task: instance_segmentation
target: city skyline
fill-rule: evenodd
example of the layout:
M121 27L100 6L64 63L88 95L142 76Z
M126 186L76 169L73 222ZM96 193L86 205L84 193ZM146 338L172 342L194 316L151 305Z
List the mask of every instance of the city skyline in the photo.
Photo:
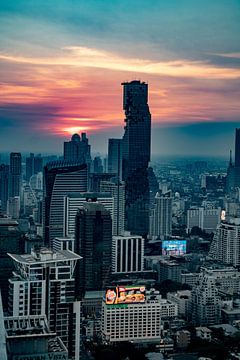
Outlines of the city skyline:
M238 80L240 76L239 64L240 60L238 35L240 6L238 0L195 4L186 0L180 4L176 1L166 2L139 1L125 2L75 1L65 1L48 3L15 1L9 4L1 4L1 50L0 55L2 87L0 106L0 151L42 151L42 142L46 152L61 153L63 143L75 132L86 132L94 151L107 152L107 138L122 137L124 121L122 106L121 81L140 79L149 83L149 103L153 120L152 153L166 155L188 155L191 148L193 155L227 155L234 142L234 131L240 121L239 90Z

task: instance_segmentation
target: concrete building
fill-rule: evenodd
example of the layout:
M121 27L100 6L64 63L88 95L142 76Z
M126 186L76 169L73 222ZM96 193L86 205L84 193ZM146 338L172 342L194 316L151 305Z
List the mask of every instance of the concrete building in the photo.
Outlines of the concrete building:
M165 299L162 299L158 291L153 290L146 293L144 298L142 293L139 292L144 291L144 287L134 287L134 290L130 290L131 294L134 291L143 297L142 303L133 303L129 302L124 304L120 303L117 305L108 303L107 299L103 300L102 307L102 336L103 342L111 343L115 343L127 341L131 341L133 343L159 343L161 339L161 332L162 328L161 321L162 318L173 317L177 316L177 309L176 305L169 302ZM127 293L127 288L123 291Z
M174 293L167 293L167 299L173 303L177 304L178 310L178 315L185 318L189 318L189 317L191 313L191 291L189 290L181 290Z
M75 300L75 285L74 270L77 262L81 257L68 250L55 252L46 248L32 250L31 254L21 255L13 254L9 254L13 261L16 269L13 273L13 277L9 279L9 314L14 317L42 316L46 314L50 330L59 336L68 350L71 359L79 360L80 344L80 302Z
M44 168L44 182L43 205L43 234L45 245L52 246L52 242L55 237L63 237L63 230L64 202L64 198L68 193L75 192L86 192L88 185L88 168L86 164L73 163L64 161L55 161L47 164Z
M223 220L217 228L216 233L212 242L209 254L210 257L221 262L235 266L240 266L240 218L230 218L228 222Z
M191 333L187 330L180 330L176 332L176 344L177 348L182 349L186 349L189 345L191 341Z
M109 284L111 272L112 258L112 221L110 212L100 203L86 202L78 211L76 217L75 249L75 252L83 257L82 261L76 266L76 290L79 297L82 298L86 290L102 290Z
M112 243L112 269L113 273L143 272L144 268L144 239L140 236L127 234L123 236L113 236Z
M20 206L21 208L20 200L20 196L15 196L13 197L9 197L7 203L7 214L10 218L15 219L19 219L20 215Z
M198 327L194 328L196 329L196 336L202 339L202 340L211 341L212 331L207 327Z
M108 173L112 173L116 174L117 179L120 181L122 180L122 139L114 139L112 138L108 140Z
M200 273L198 283L193 287L192 292L192 302L191 306L192 310L192 320L195 325L205 326L209 326L217 324L220 322L221 310L221 304L215 279L213 276L204 273Z
M181 276L182 268L180 264L177 261L168 259L162 259L158 262L157 266L158 276L158 281L161 282L166 280L170 280L178 282L181 282Z
M88 142L88 137L87 139L86 133L82 133L81 136L78 134L74 134L72 137L70 141L68 141L64 142L64 160L66 161L73 162L81 164L90 164L91 162L91 147Z
M217 226L220 222L221 214L221 208L214 209L210 209L202 207L198 208L196 208L187 210L187 232L190 232L193 227L198 227L203 230L207 232L212 232L216 230Z
M9 197L13 197L17 196L17 197L21 196L22 175L22 160L21 153L11 153L10 156L10 164L9 183L9 194L8 192Z
M114 182L106 181L101 181L100 184L100 192L106 193L110 193L114 200L113 217L112 216L113 224L113 235L121 235L124 233L125 225L125 184L122 182L118 181Z
M87 202L100 203L110 212L112 220L112 224L114 224L114 199L110 192L104 193L100 192L96 193L92 192L85 192L81 193L70 193L64 197L64 213L63 217L64 221L64 237L70 237L75 235L75 220L77 213L78 209L83 206L83 204Z
M158 192L155 197L155 204L154 204L150 214L150 219L149 234L152 239L156 239L158 238L163 239L172 234L172 207L173 199L171 195L171 191L162 194Z

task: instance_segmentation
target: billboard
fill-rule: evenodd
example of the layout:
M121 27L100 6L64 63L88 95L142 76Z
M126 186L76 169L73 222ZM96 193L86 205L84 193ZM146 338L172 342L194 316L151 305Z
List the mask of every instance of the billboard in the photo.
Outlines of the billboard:
M184 255L186 252L186 240L166 240L162 241L162 255Z
M106 304L109 305L124 304L145 303L145 286L118 286L114 288L108 288L106 291Z

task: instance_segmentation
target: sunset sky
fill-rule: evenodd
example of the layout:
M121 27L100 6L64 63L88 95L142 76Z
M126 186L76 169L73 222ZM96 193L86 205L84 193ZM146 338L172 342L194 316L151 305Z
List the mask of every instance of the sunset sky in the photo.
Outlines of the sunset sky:
M153 126L152 149L154 154L172 155L177 154L227 155L229 149L233 145L234 127L240 127L240 0L234 0L84 0L8 0L0 0L0 152L11 151L61 152L62 142L76 132L86 131L95 151L106 152L108 138L122 136L125 116L122 110L122 82L138 79L149 83L149 102Z

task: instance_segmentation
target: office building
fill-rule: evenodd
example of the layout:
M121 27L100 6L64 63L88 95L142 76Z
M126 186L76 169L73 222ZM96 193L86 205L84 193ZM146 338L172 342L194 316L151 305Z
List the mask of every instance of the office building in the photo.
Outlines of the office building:
M93 163L93 172L97 174L102 174L103 172L103 166L102 161L100 156L96 156L95 158L94 156Z
M46 314L50 330L59 336L68 350L70 358L79 360L80 342L80 302L75 300L75 285L74 270L77 262L80 258L80 256L68 250L55 252L46 248L39 248L32 250L31 254L21 255L9 254L14 263L16 269L13 273L13 277L9 279L9 314L14 317L42 316Z
M43 232L45 244L51 246L54 238L63 236L64 196L71 192L86 192L88 185L88 169L86 164L81 164L62 161L58 161L49 163L44 167L44 171L43 216Z
M11 276L14 268L13 264L7 253L12 252L19 254L23 253L24 249L24 238L23 234L19 229L19 223L15 220L8 218L0 218L0 261L1 265L0 278L0 285L2 296L4 311L6 311L8 306L8 280Z
M22 173L22 160L21 153L11 153L10 156L10 162L9 191L9 197L21 196Z
M240 167L240 128L236 128L235 133L235 165L236 167Z
M6 212L8 196L9 177L9 165L1 164L0 167L0 211L5 212Z
M92 192L100 192L100 185L102 181L114 181L116 176L115 174L105 173L92 173L90 174L89 175L89 191Z
M204 230L209 233L213 232L216 230L217 226L220 222L221 214L221 208L210 208L198 207L200 208L196 208L187 210L187 232L190 232L193 227L198 227L203 230Z
M125 273L142 272L144 269L144 239L140 236L135 236L128 234L130 235L117 236L113 236L112 245L112 269L113 273Z
M173 199L171 195L171 190L163 194L158 192L155 197L155 202L152 209L151 209L149 221L150 223L149 232L149 236L154 240L159 239L163 239L169 236L171 236L172 232L172 209Z
M158 291L145 291L145 286L136 286L128 287L120 286L115 289L108 289L106 292L106 299L103 300L102 305L102 341L110 344L129 341L136 344L159 343L161 339L162 322L161 322L162 318L173 318L177 316L177 309L176 305L171 303L165 299L162 299ZM108 300L108 294L121 294L121 296L117 295L115 302L117 301L119 305L117 306L111 301ZM128 304L122 302L123 297L122 293ZM130 291L132 295L128 295ZM130 296L133 300L131 301Z
M112 256L112 221L110 212L100 203L88 202L83 204L81 208L77 211L76 222L75 245L75 252L83 257L82 261L79 264L76 269L76 292L82 298L86 290L100 290L105 288L109 283L111 274Z
M30 153L30 156L26 158L26 181L29 182L31 177L31 176L43 171L43 159L40 154L36 156L32 153Z
M110 212L112 220L112 224L114 224L114 200L113 196L109 193L94 193L89 192L85 193L71 193L64 197L64 236L70 237L75 235L75 220L78 209L86 202L95 202L103 204L106 209Z
M7 202L7 214L10 218L14 219L18 219L20 216L20 196L16 196L12 197L9 197L9 198Z
M11 360L22 360L24 359L29 360L48 359L55 360L59 359L64 360L69 360L67 349L60 338L54 333L51 333L45 316L29 316L27 317L4 317L4 323L5 337L8 359Z
M78 163L86 164L90 165L91 161L91 147L88 142L88 137L87 139L86 133L82 133L81 136L78 134L74 134L69 142L64 142L64 160L66 161Z
M178 310L178 315L187 319L190 316L191 312L191 291L189 290L181 290L174 293L167 293L167 299L173 303L177 304Z
M121 235L124 233L125 227L125 185L124 183L117 180L116 182L105 181L101 181L100 184L100 192L105 193L110 193L114 200L113 218L113 235Z
M209 255L214 259L230 265L236 266L240 265L240 218L230 218L228 222L223 220L217 228L213 240L211 244Z
M125 111L125 129L122 146L123 158L123 177L126 187L125 213L126 217L126 230L130 231L134 234L147 235L149 227L149 195L148 168L150 157L151 129L151 116L148 105L148 86L146 83L137 81L123 83L123 108Z
M117 179L120 180L122 179L122 139L109 139L108 144L108 172L116 174Z
M164 258L159 261L157 265L158 279L159 283L160 282L167 280L170 280L176 282L181 282L181 278L182 266L177 261Z
M205 274L202 272L199 276L198 283L193 287L192 292L192 302L191 306L192 312L192 320L195 325L200 326L209 326L217 324L220 322L221 310L221 306L220 297L219 297L215 279L212 275Z

